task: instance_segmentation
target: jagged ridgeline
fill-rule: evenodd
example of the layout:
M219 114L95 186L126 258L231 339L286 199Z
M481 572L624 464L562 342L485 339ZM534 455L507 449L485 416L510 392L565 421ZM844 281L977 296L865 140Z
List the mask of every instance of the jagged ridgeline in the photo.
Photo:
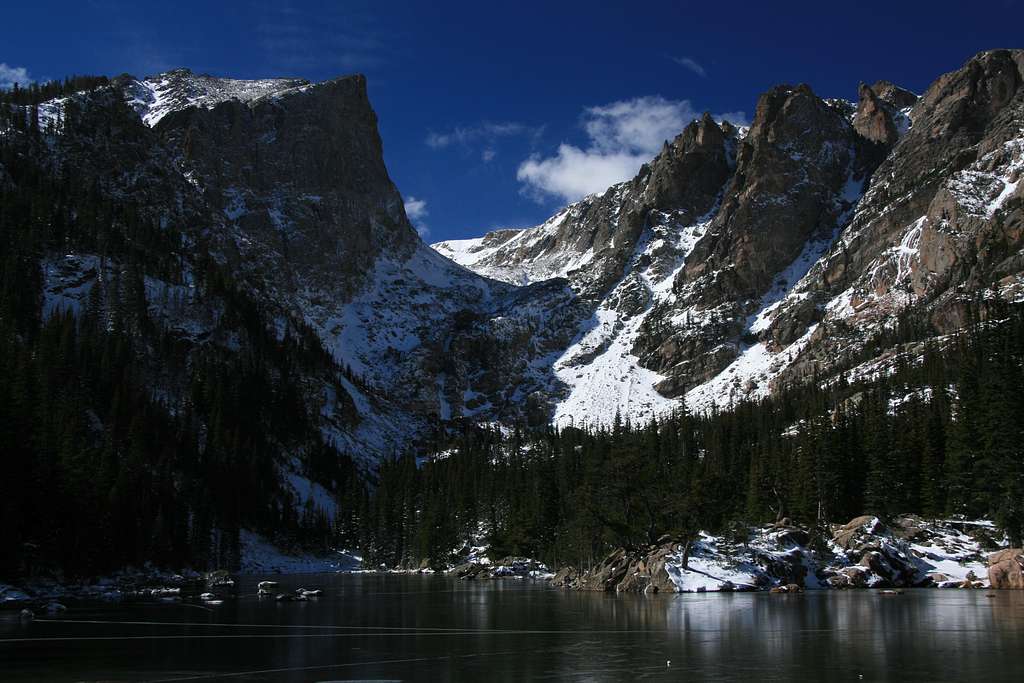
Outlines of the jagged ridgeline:
M540 226L427 247L416 235L383 162L382 145L363 77L242 81L174 71L147 78L82 78L0 94L0 225L4 242L0 296L3 456L3 524L16 534L2 571L17 571L36 558L59 562L67 571L92 572L147 559L194 565L232 565L242 528L294 544L357 545L387 564L442 557L466 535L486 528L494 547L578 560L657 534L785 514L809 523L874 510L997 514L1013 535L1020 532L1011 500L1019 475L1003 435L1016 435L1020 403L995 380L1019 376L1017 305L1024 297L1020 178L1024 164L1024 51L1000 50L980 54L918 96L885 81L859 87L857 102L821 99L807 85L779 86L762 95L749 128L704 117L688 126L632 179L567 207ZM1003 397L998 417L972 391ZM973 363L991 379L973 383L961 375ZM904 405L928 417L924 428L906 421ZM448 455L424 467L411 458L437 452ZM499 423L505 436L474 428ZM871 445L885 433L896 445ZM466 483L449 491L446 476ZM465 503L439 506L446 495Z

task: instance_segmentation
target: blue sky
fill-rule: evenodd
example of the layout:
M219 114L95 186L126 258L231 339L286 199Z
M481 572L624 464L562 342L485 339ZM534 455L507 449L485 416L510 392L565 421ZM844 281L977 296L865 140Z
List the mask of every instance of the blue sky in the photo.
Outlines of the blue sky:
M784 3L636 2L299 2L80 2L8 3L0 33L0 81L62 77L74 73L147 75L178 66L231 77L302 76L314 81L354 72L365 73L380 124L388 167L427 241L474 236L492 228L535 225L573 198L628 176L689 118L705 111L734 120L751 117L759 94L777 83L808 82L820 96L855 98L858 81L889 79L920 93L942 72L957 68L976 51L998 47L1024 47L1024 10L1020 0L999 0L989 3L939 2Z

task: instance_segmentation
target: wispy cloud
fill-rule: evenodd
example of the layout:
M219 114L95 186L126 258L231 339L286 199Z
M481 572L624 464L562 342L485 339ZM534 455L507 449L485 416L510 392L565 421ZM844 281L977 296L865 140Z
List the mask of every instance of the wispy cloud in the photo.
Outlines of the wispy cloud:
M16 83L20 86L25 86L29 84L33 81L25 67L21 67L9 66L8 64L0 62L0 89L11 89Z
M585 149L562 142L555 154L546 158L536 155L521 163L516 176L523 185L525 191L539 201L552 197L573 201L633 177L641 165L654 157L664 142L677 136L688 123L700 115L688 100L674 101L658 96L647 96L584 109L582 124L589 141ZM724 117L720 115L715 119L727 118L732 122L745 122L744 112L734 112Z
M337 72L363 70L380 65L388 51L386 41L371 14L351 6L339 7L324 4L315 12L304 11L287 2L262 2L257 4L258 17L255 28L256 39L271 67L279 71L295 72L324 68Z
M420 237L425 239L430 233L429 227L422 220L429 214L426 201L410 195L404 199L405 210L408 217L415 227Z
M430 148L439 149L455 145L467 146L482 140L489 140L501 137L521 134L528 129L522 124L511 122L496 123L486 122L475 126L459 126L447 132L429 132L426 139L426 143Z
M425 144L435 150L457 147L466 152L479 153L481 160L486 163L492 161L497 154L498 141L503 138L523 137L535 142L543 132L543 127L532 127L518 122L485 122L472 126L458 126L445 132L430 131L425 139Z
M705 69L702 65L692 58L687 56L674 56L670 58L678 64L688 69L702 78L705 78L707 74Z

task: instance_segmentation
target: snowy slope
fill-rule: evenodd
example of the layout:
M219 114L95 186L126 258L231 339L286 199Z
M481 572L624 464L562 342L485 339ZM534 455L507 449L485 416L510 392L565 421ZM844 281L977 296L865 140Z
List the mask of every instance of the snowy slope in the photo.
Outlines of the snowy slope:
M488 277L517 285L526 285L558 277L566 277L572 272L585 266L593 257L593 250L575 251L545 251L545 246L552 241L566 220L578 216L586 199L560 211L541 225L529 229L496 231L479 238L438 242L430 246L438 252L463 266Z
M398 453L408 447L408 437L424 427L414 414L450 417L443 378L423 372L424 365L438 362L433 355L444 346L449 325L458 311L488 309L504 288L454 264L422 244L406 259L383 255L377 261L359 291L347 302L325 300L312 291L301 293L306 322L312 326L336 361L362 379L363 389L345 380L342 384L355 403L360 419L355 430L325 428L330 439L356 453L367 448L377 453ZM325 415L329 423L333 416L328 411Z
M641 333L641 326L657 305L671 306L676 298L671 285L697 241L708 228L710 215L691 225L679 225L668 215L652 216L653 223L638 245L626 274L602 302L578 339L559 357L554 366L558 378L570 387L569 395L557 404L554 419L557 424L610 424L617 414L624 420L645 421L680 408L680 401L662 396L653 387L665 377L639 365L633 349ZM638 297L647 303L640 312L618 310L617 303Z
M718 207L691 224L680 224L670 212L654 212L620 280L605 296L588 320L583 322L571 344L551 359L555 375L568 391L556 401L553 419L556 424L610 424L617 414L623 420L644 421L680 408L682 400L663 396L654 387L666 377L641 366L634 350L644 331L644 323L656 308L672 310L671 322L679 327L710 325L715 312L684 303L686 291L675 291L674 283L696 244L707 232ZM489 234L481 238L435 243L432 248L478 273L521 285L556 277L568 277L570 283L586 277L580 269L594 258L593 251L544 252L542 258L522 258L533 246L548 243L564 222L577 216L584 201L562 210L541 225L508 235ZM772 352L763 341L741 348L735 361L708 381L690 389L686 396L689 408L702 411L770 391L771 382L799 353L814 332L813 328L783 352ZM850 217L860 196L861 182L849 180L841 198L845 211L831 236L809 241L801 254L777 278L775 286L764 295L759 310L748 319L748 328L754 333L766 329L777 306L830 247ZM626 300L644 302L640 309L621 303ZM623 193L620 188L611 188L605 196Z
M153 127L168 114L192 106L206 108L212 108L223 101L234 100L250 103L264 97L295 88L307 87L310 83L303 79L276 79L242 80L195 74L186 69L178 69L133 82L127 91L128 102L139 114L146 125Z

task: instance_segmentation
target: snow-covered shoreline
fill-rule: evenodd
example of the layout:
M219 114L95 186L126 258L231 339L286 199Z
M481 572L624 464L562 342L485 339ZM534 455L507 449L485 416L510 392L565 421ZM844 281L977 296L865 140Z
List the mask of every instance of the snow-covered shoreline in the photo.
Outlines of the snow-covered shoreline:
M874 516L861 516L846 524L815 530L784 523L744 529L728 538L701 532L687 543L669 537L646 549L617 549L596 566L582 571L569 567L562 568L553 580L554 585L573 589L624 592L702 592L756 590L774 590L780 592L817 589L938 587L989 588L990 554L1006 548L1008 543L989 520L927 519L905 514L887 525Z

